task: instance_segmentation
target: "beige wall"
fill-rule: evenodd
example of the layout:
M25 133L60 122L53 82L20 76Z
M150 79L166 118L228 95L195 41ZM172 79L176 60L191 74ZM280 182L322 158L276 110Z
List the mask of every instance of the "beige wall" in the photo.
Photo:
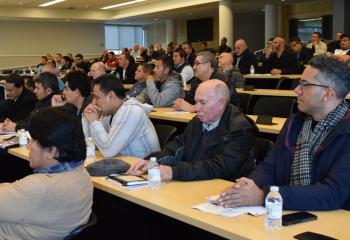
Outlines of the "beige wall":
M0 21L1 36L0 39L0 69L26 65L31 65L39 63L41 56L47 53L55 54L57 51L63 54L72 53L82 53L85 58L93 57L99 55L102 51L104 47L104 23L76 23L40 22Z

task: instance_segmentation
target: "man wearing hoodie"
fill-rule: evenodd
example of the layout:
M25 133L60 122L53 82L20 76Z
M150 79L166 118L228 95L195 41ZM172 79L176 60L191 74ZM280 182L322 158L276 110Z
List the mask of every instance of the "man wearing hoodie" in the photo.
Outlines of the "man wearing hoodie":
M173 71L174 64L172 58L166 55L163 55L155 62L154 75L149 75L146 80L146 88L136 97L140 102L145 103L151 104L155 107L170 107L175 99L184 97L183 85L181 79L181 75L174 72Z
M140 157L144 157L152 152L160 150L158 138L155 129L148 116L148 112L152 109L145 109L143 105L133 98L126 98L125 91L120 81L110 74L105 74L95 79L94 89L93 91L94 97L93 102L86 107L84 111L82 121L85 137L91 137L98 148L104 157L113 157L119 154Z

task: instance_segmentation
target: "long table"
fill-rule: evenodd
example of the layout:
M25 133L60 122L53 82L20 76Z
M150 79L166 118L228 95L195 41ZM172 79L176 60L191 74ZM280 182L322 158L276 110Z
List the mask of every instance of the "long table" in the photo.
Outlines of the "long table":
M301 76L301 74L280 74L276 75L268 74L246 74L242 76L247 79L280 79L282 77L294 79L299 79Z
M196 115L196 113L183 113L175 111L174 112L174 108L154 108L154 111L150 112L149 117L152 119L157 119L170 121L181 122L186 123L193 119ZM280 134L279 133L283 126L286 120L286 118L282 118L275 117L274 116L272 121L275 125L265 125L257 124L257 128L258 127L260 132L276 134ZM257 115L246 115L249 117L255 121L256 121L257 117Z
M244 215L233 218L227 218L199 211L192 208L193 205L204 202L205 197L218 194L225 188L233 184L228 181L217 179L205 181L181 182L175 181L163 184L160 190L157 191L146 188L130 191L111 184L107 182L101 177L91 177L95 188L105 191L115 196L181 221L193 226L203 229L225 238L232 239L287 240L292 239L294 235L307 231L312 231L330 236L339 239L348 239L350 235L347 226L350 221L350 211L340 210L324 212L311 212L318 216L318 220L282 228L280 231L269 231L264 229L264 216L255 217L248 215ZM29 152L26 148L11 148L9 153L21 158L28 160ZM133 164L135 159L131 157L127 157L119 156L118 158Z

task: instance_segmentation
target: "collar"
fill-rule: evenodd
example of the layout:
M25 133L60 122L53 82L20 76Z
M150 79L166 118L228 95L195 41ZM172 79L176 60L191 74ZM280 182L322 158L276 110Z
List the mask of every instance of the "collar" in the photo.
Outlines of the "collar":
M36 169L32 171L35 173L59 173L72 170L78 167L82 166L83 160L79 161L75 161L65 162L61 162L53 166L46 168Z
M220 119L219 119L213 123L202 123L202 127L203 131L210 131L218 127L220 122Z

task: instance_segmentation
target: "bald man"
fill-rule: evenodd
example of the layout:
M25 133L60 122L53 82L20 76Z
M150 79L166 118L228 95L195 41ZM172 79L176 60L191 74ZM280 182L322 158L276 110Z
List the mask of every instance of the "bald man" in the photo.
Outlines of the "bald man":
M244 87L245 81L245 79L241 74L238 69L238 68L233 66L233 57L231 53L222 53L219 55L218 62L218 67L224 72L228 79L227 78L227 82L230 84L232 84L236 87Z
M298 61L296 55L286 48L286 42L284 38L279 36L278 36L274 38L272 45L272 54L270 54L269 58L264 62L262 67L263 71L263 73L270 73L274 75L283 74L298 74L300 73L300 69L298 66Z
M177 180L185 181L202 180L218 178L230 180L238 176L244 176L254 167L254 161L252 152L254 144L254 128L242 113L233 105L229 103L230 99L230 92L226 84L220 80L214 79L200 83L195 94L196 107L197 116L192 119L188 124L184 132L166 145L162 151L153 153L145 158L156 157L160 167L161 177L163 181ZM140 160L129 169L128 173L135 173L146 170L149 163L149 160Z
M89 74L90 77L91 75L93 79L95 79L105 74L106 74L106 68L104 63L100 61L101 62L96 62L93 64L92 64Z
M256 70L258 66L258 63L257 58L254 53L249 50L247 44L244 39L238 39L235 43L234 48L235 46L234 60L233 65L237 67L241 73L242 74L249 74L251 65L253 65Z

